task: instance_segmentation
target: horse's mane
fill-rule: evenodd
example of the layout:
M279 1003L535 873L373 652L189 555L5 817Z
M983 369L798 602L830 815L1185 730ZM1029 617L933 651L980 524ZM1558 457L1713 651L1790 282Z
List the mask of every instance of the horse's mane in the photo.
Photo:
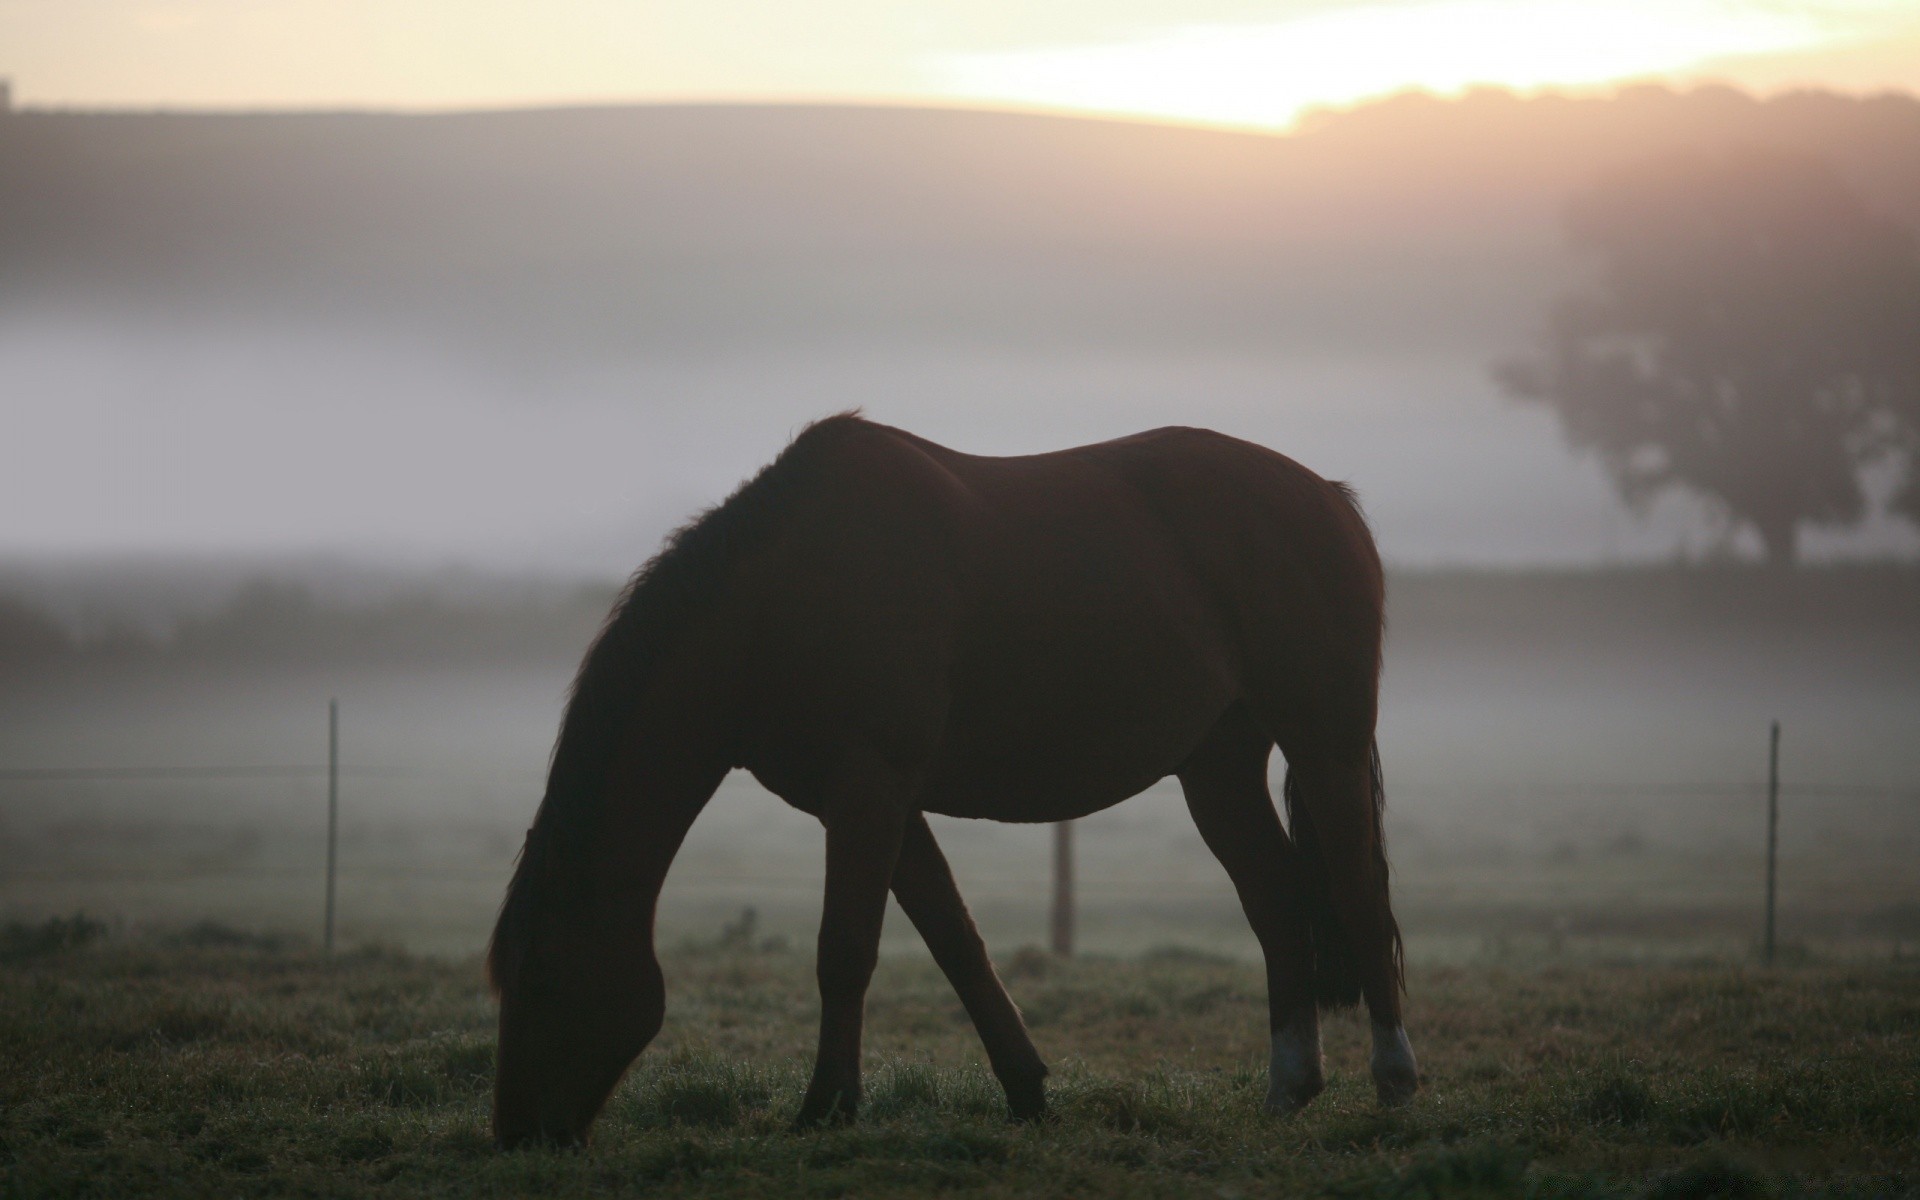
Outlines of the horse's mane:
M806 449L838 434L874 427L853 410L806 425L777 458L721 503L702 512L669 535L658 552L639 569L624 588L586 654L571 689L566 711L550 760L547 788L521 851L496 924L488 954L489 977L496 992L517 975L531 935L530 909L549 875L550 856L556 843L578 847L590 836L598 814L593 780L612 755L629 714L662 657L690 618L707 607L741 554L763 543L778 514L788 508Z

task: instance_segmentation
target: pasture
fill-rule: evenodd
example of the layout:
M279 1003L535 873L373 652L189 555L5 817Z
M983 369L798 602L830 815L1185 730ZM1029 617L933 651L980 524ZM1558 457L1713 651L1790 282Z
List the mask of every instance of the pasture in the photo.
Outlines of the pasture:
M614 1097L590 1153L494 1155L486 1139L494 1018L477 959L532 807L582 628L536 623L525 655L503 662L457 647L411 662L380 632L409 614L305 612L341 628L276 630L273 646L330 646L328 662L169 649L122 663L103 653L42 677L0 676L0 766L248 765L321 761L327 696L341 696L347 777L342 792L340 932L344 954L318 956L325 816L322 780L20 780L0 789L0 1053L0 1197L91 1195L1280 1195L1419 1196L1884 1195L1920 1190L1920 814L1912 784L1920 775L1920 575L1841 568L1780 578L1702 571L1400 577L1395 586L1383 724L1395 893L1411 964L1408 1018L1429 1088L1408 1113L1375 1109L1357 1019L1327 1023L1331 1089L1297 1121L1263 1117L1265 1010L1254 942L1232 891L1168 784L1079 824L1080 959L1062 964L1020 949L1046 937L1047 830L954 820L935 825L981 927L1053 1070L1054 1123L1010 1128L973 1033L902 913L891 913L869 1008L867 1106L858 1128L789 1135L817 1032L812 950L821 890L821 829L736 775L701 817L668 880L659 921L670 995L666 1030ZM1785 724L1780 968L1759 970L1766 725ZM79 911L106 923L85 946L55 923Z
M1351 1016L1328 1022L1329 1092L1291 1121L1263 1116L1265 1004L1256 968L1188 950L1058 962L1027 951L1002 965L1051 1065L1054 1119L1035 1127L1010 1126L959 1003L928 962L887 956L869 999L867 1106L858 1126L794 1135L786 1127L804 1088L815 1029L811 955L787 950L690 942L667 954L669 1023L610 1103L590 1151L494 1153L487 1138L493 1015L477 961L424 959L373 946L326 961L307 949L210 926L128 938L70 926L12 927L0 969L0 1195L207 1195L1186 1196L1895 1196L1920 1190L1920 965L1799 962L1773 971L1726 963L1423 966L1412 971L1409 1015L1428 1083L1410 1111L1379 1111L1364 1071L1364 1028Z

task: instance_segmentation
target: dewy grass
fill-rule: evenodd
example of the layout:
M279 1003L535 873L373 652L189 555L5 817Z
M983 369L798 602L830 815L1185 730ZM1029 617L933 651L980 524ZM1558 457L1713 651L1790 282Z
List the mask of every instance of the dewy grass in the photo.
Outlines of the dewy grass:
M0 966L0 1197L144 1195L689 1195L723 1197L940 1195L1489 1197L1846 1196L1913 1194L1920 1182L1920 974L1913 965L1797 967L1772 973L1724 966L1464 967L1415 971L1408 1010L1428 1084L1411 1110L1380 1112L1365 1073L1365 1021L1342 1015L1328 1019L1329 1090L1303 1115L1283 1121L1262 1114L1265 1015L1259 969L1194 954L1053 963L1014 982L1054 1070L1050 1121L1012 1126L959 1003L924 959L883 959L869 1005L866 1101L859 1125L796 1135L787 1128L807 1081L816 1012L810 959L793 953L703 951L668 957L669 1024L608 1104L591 1151L495 1153L488 1137L494 1014L476 963L352 953L329 962L296 947L224 938L105 939L50 947Z

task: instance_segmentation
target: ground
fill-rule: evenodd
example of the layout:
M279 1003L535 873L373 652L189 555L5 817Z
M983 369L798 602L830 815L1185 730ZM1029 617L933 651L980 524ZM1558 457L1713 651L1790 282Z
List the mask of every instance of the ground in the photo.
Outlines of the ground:
M169 935L99 937L85 925L12 929L0 955L0 1195L681 1195L1414 1196L1879 1195L1920 1193L1920 964L1470 966L1417 968L1410 979L1409 1023L1426 1073L1426 1091L1409 1111L1380 1112L1364 1073L1363 1023L1347 1015L1328 1022L1329 1090L1308 1112L1286 1121L1262 1115L1264 1000L1255 968L1186 951L1061 963L1027 951L1007 963L1009 981L1054 1069L1055 1120L1037 1127L1010 1126L957 1000L923 958L883 959L869 1002L868 1103L858 1127L792 1135L785 1127L802 1094L815 1010L809 956L777 949L688 945L668 955L669 1025L607 1106L590 1152L493 1152L487 1134L493 1011L477 964L367 949L334 958L209 927Z

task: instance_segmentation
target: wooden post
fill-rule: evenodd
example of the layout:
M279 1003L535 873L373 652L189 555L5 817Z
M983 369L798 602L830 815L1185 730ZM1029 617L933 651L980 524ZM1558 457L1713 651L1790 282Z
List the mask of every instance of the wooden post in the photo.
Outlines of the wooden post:
M1763 951L1763 963L1770 968L1774 964L1776 951L1777 828L1778 822L1780 723L1776 719L1770 728L1769 757L1765 915Z
M1062 821L1054 824L1054 881L1051 918L1051 950L1059 957L1070 957L1073 953L1075 925L1072 821Z
M328 717L328 806L325 907L323 946L325 954L330 957L334 949L338 806L339 750L338 727L338 701L329 700Z

